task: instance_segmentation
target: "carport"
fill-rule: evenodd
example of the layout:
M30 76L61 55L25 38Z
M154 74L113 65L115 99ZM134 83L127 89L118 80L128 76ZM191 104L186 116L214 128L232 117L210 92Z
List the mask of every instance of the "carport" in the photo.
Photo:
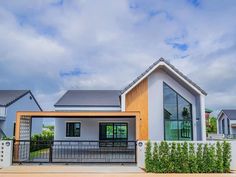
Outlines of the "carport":
M99 163L103 162L108 163L136 163L136 141L114 141L86 140L81 141L77 140L59 140L43 142L35 142L31 141L31 129L32 119L41 118L52 118L56 119L65 118L76 118L80 117L87 118L95 118L99 117L120 118L120 119L129 117L135 119L135 134L136 140L138 140L141 132L139 132L140 127L141 123L141 119L138 112L17 112L16 119L16 125L14 145L13 162L25 163L29 162L32 163L36 162L39 163L54 163L58 162L65 163L92 163L94 162ZM31 152L32 146L35 146L36 145L39 150L33 153ZM43 147L45 148L39 148L39 146Z

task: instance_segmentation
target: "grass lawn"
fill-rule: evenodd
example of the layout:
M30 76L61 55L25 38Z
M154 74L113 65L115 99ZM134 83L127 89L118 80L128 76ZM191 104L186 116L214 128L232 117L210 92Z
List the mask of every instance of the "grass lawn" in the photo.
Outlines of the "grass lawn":
M49 152L49 148L44 148L46 149L41 149L36 151L30 152L30 160L34 159L35 158L42 157L43 158L47 157L47 155Z

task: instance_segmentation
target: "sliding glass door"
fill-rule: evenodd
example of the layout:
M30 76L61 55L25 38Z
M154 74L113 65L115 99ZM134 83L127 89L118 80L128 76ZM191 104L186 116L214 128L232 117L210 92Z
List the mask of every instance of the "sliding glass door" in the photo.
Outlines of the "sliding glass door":
M126 123L107 122L105 123L100 123L99 126L99 140L105 141L107 142L103 144L105 145L120 145L122 144L121 143L117 141L127 141L128 139L128 124ZM123 146L125 144L123 143L122 143ZM110 143L109 141L110 139Z

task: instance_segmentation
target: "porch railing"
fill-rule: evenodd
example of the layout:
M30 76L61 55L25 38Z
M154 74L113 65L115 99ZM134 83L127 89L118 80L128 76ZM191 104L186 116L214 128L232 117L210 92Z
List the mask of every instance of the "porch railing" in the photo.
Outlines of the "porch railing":
M14 140L13 162L18 163L28 163L26 162L35 163L33 162L40 163L91 163L95 162L96 163L136 163L136 141L106 141L61 141L57 140L51 141L41 141L19 140Z

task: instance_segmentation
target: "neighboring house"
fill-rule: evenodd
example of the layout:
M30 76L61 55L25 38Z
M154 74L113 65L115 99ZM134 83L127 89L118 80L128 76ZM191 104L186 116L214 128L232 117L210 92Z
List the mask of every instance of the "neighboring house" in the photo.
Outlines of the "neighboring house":
M232 110L222 109L217 118L217 124L218 130L218 134L231 135L236 135L236 110Z
M55 140L148 140L206 140L205 119L205 100L206 92L183 74L167 61L161 58L151 66L133 81L123 90L69 90L61 97L55 105L55 109L57 113L50 113L45 112L44 117L56 115L60 118L55 118ZM34 114L28 114L29 117ZM133 115L131 116L124 116L125 115Z
M0 132L1 132L0 136L2 137L6 136L7 137L13 137L15 132L15 128L16 112L19 111L42 111L42 110L32 93L28 90L0 90ZM32 125L32 133L40 133L42 129L42 119L37 119L39 120L34 121Z

